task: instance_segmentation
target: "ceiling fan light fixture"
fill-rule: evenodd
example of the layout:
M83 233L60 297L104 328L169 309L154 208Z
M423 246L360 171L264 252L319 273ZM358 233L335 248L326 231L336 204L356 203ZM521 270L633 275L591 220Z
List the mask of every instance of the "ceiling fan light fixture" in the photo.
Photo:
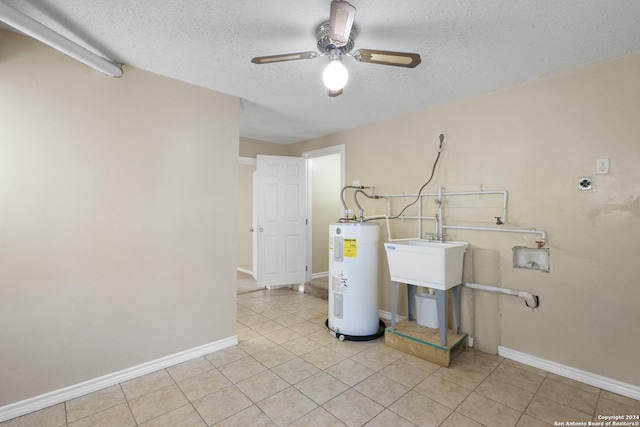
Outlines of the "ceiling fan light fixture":
M344 0L331 0L330 20L323 22L316 27L315 33L317 42L316 47L319 53L311 52L305 52L255 57L250 61L256 64L263 64L313 58L319 56L328 56L330 61L323 72L323 81L328 91L329 97L336 97L342 94L349 78L347 69L341 62L343 55L352 56L356 61L397 67L414 68L421 63L421 59L418 53L364 49L359 49L352 53L356 33L356 29L353 23L356 11L355 7Z
M330 62L324 70L323 75L323 81L327 89L334 92L341 91L345 86L348 80L348 72L346 68L342 63L340 56L335 57L331 57Z

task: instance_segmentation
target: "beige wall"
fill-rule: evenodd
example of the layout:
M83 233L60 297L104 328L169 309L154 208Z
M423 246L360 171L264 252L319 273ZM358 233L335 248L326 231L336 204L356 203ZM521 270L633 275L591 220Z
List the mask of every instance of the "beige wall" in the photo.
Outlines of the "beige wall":
M328 258L329 250L329 225L339 219L341 210L340 197L340 154L332 154L310 159L310 168L308 172L312 178L312 273L320 273L327 272L329 264Z
M0 256L0 406L75 384L235 335L236 212L222 209L223 204L236 205L237 185L228 178L237 176L239 99L127 67L121 80L109 78L29 38L0 30Z
M288 155L289 149L287 145L280 144L241 137L239 144L239 155L242 157L247 157L254 158L258 155L277 155L284 156Z
M449 231L448 239L468 241L477 252L496 255L475 257L483 278L496 277L502 286L526 290L540 296L542 306L536 311L529 310L519 298L500 297L499 344L507 348L640 386L637 356L640 352L640 285L640 265L636 260L640 247L640 142L640 55L634 55L433 109L418 112L379 123L292 145L291 155L346 142L347 182L357 179L364 185L375 185L377 193L415 192L426 181L436 155L438 131L446 130L449 136L433 183L427 190L436 190L441 184L450 190L504 189L510 191L508 228L537 228L547 231L551 258L551 273L512 269L512 246L535 246L536 236L485 232ZM495 220L487 215L475 217L472 200L468 204L444 213L446 222L495 227ZM381 249L381 309L390 310L386 258ZM610 174L595 174L595 163L598 158L610 158ZM593 177L594 190L579 192L577 182L581 176ZM367 214L384 213L384 204L368 204ZM490 304L475 310L497 310ZM382 225L380 234L386 235L386 227ZM394 223L396 233L403 225ZM472 316L468 310L462 317Z

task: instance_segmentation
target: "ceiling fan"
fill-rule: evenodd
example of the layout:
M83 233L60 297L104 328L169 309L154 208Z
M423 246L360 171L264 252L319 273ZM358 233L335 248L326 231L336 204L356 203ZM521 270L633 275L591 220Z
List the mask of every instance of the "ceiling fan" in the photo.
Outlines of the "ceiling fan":
M334 97L342 94L348 79L348 73L341 61L343 56L350 56L361 62L410 68L416 67L421 61L420 55L416 53L363 49L359 49L352 53L356 31L353 24L356 8L345 0L335 0L331 2L330 20L321 24L316 28L317 46L319 53L313 51L255 57L250 61L255 64L263 64L313 58L328 55L330 62L323 72L323 81L328 90L329 96Z

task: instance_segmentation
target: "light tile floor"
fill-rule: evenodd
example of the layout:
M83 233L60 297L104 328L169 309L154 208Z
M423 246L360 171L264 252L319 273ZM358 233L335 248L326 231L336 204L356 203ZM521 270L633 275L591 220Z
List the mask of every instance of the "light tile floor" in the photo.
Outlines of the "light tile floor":
M129 427L273 426L278 425L305 426L517 426L522 427L554 425L556 421L598 421L598 415L625 415L640 414L640 402L499 357L470 349L456 352L450 368L444 368L385 346L383 338L369 342L340 342L326 333L327 301L286 289L259 291L238 296L238 345L15 419L0 423L0 427L51 426Z

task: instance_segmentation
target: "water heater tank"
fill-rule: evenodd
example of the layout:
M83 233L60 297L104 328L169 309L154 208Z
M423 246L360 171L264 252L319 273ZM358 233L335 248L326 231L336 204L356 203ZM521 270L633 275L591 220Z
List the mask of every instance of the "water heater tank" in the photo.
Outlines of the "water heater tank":
M370 337L374 339L380 328L378 294L378 274L379 228L377 223L354 222L330 224L329 251L329 315L327 321L328 328L341 338L354 339L358 337Z

